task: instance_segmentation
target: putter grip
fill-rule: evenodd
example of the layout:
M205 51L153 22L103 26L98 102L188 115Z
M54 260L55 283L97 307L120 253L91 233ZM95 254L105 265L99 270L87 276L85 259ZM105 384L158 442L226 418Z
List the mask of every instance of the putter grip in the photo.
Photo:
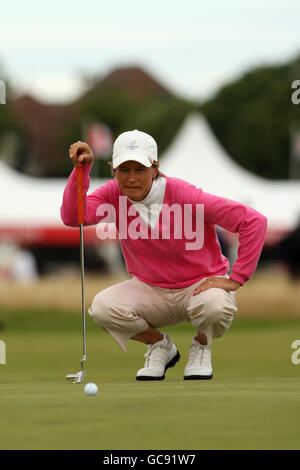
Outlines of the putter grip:
M76 166L77 188L77 196L78 216L78 225L83 224L84 219L83 214L83 182L82 165L78 166Z

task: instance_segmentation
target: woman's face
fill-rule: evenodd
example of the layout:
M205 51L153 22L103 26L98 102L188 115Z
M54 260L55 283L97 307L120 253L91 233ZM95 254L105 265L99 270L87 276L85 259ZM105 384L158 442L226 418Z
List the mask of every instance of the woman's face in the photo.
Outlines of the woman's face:
M115 171L115 175L120 189L122 193L129 198L135 201L140 201L144 199L147 195L152 186L152 182L158 172L158 168L150 167L146 167L138 162L134 161L126 161L117 167Z

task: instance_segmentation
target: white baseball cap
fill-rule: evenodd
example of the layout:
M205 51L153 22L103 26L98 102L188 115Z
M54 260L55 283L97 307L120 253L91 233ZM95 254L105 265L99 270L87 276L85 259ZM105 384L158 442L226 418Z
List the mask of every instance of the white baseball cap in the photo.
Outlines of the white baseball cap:
M136 161L147 167L151 167L153 161L157 161L157 145L153 137L139 130L133 130L122 133L118 136L114 143L112 160L113 169L117 168L119 165L127 161L132 160Z

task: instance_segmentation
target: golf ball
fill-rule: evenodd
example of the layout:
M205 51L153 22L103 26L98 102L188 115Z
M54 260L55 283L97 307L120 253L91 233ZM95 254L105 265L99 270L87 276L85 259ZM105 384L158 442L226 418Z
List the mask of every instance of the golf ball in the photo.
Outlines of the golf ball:
M84 389L86 395L93 396L97 394L98 390L98 386L94 383L87 383L84 388Z

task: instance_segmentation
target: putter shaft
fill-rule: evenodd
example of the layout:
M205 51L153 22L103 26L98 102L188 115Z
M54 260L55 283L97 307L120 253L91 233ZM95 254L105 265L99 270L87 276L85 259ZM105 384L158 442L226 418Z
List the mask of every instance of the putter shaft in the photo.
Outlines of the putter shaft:
M81 362L81 366L83 371L83 362L86 361L86 325L85 304L85 287L84 266L84 241L83 228L83 224L80 224L80 254L81 276L81 281L82 303L82 314L83 336L83 356Z
M86 326L85 303L85 290L84 267L84 235L83 226L84 222L83 211L83 190L82 169L82 165L78 166L80 167L76 167L77 183L77 192L78 214L78 222L80 230L80 255L81 277L81 283L82 305L82 316L83 338L83 356L81 360L81 371L75 374L69 374L65 377L74 383L80 383L84 382L85 374L84 367L84 363L86 360Z

